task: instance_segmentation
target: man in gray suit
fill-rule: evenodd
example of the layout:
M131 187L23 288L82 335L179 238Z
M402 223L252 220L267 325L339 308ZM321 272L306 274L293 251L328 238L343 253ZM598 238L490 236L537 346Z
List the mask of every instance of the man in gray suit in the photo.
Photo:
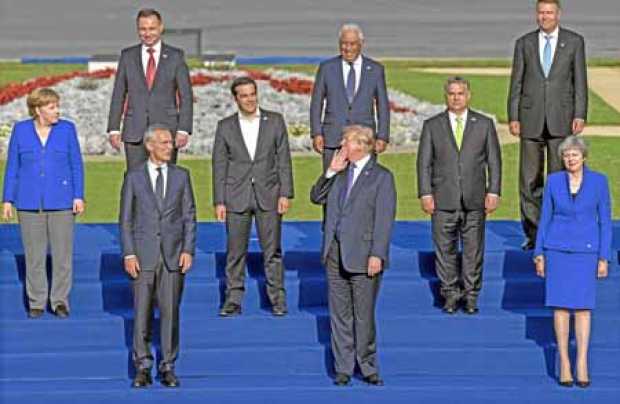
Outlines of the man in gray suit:
M240 112L218 121L212 157L213 185L213 200L216 218L226 222L227 234L226 284L225 301L220 311L220 316L231 316L240 314L243 295L247 251L253 216L263 253L267 294L272 305L272 313L276 316L284 316L287 312L281 244L281 218L289 209L290 200L294 195L292 168L287 129L282 115L258 107L256 82L248 77L241 77L234 80L231 86L231 91Z
M342 147L334 156L327 171L320 176L311 191L312 203L326 205L326 212L322 251L322 260L327 272L329 309L331 328L331 342L335 365L335 384L341 386L348 385L357 362L365 381L372 385L383 385L378 371L375 320L375 308L383 270L389 266L389 248L396 209L396 193L393 175L390 171L376 162L373 150L375 142L371 128L355 125L344 128Z
M501 184L501 151L494 124L490 119L468 108L471 96L469 82L461 77L453 77L448 79L444 87L447 110L425 121L419 145L417 165L418 193L423 211L431 215L433 240L435 247L435 266L441 285L441 294L445 299L444 312L451 314L455 313L460 300L464 300L464 311L468 314L478 313L477 301L482 285L482 275L485 217L498 207ZM462 259L459 260L458 244L462 244Z
M557 151L558 146L567 135L582 133L587 115L588 95L584 38L578 34L560 27L559 23L561 12L559 0L538 0L536 4L538 29L519 38L515 46L508 105L508 112L510 131L514 136L520 137L520 167L519 171L520 207L523 228L526 238L521 248L528 250L534 247L541 207L544 182L545 148L547 156L547 174L561 170L563 166Z
M174 145L171 158L172 163L176 162L178 148L184 148L188 142L188 136L192 130L193 108L193 98L189 73L182 50L162 43L161 38L164 27L160 13L153 9L141 9L137 16L137 29L141 44L127 48L122 51L115 79L108 120L109 141L118 151L123 141L126 157L127 170L144 163L148 157L143 140L143 136L148 126L155 123L166 125L173 135ZM121 136L121 118L124 114L123 123Z
M356 124L372 128L376 137L375 152L380 153L386 149L389 141L390 121L390 110L386 86L384 68L381 64L363 55L364 35L360 27L355 24L346 24L341 27L339 34L339 42L340 56L335 57L321 63L316 76L311 100L310 115L311 132L314 150L323 156L323 171L327 169L336 150L340 149L343 127Z
M147 131L143 139L150 158L145 163L129 171L125 176L121 195L120 218L122 249L125 270L133 279L134 312L133 349L132 355L136 372L132 387L145 387L152 383L150 371L153 364L153 356L150 349L153 302L157 302L160 314L160 335L162 359L158 367L162 384L168 387L177 387L179 382L174 372L174 365L179 351L179 307L186 272L190 269L195 249L196 227L195 203L189 173L186 169L170 164L173 146L172 135L165 125L153 125Z

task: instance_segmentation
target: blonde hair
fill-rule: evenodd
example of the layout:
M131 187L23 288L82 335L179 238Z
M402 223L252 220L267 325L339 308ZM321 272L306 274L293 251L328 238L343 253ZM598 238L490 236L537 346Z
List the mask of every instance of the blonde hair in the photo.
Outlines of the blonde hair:
M372 129L364 126L358 125L351 125L343 128L343 138L347 141L352 141L364 146L366 152L371 153L374 149L375 143L374 134Z
M54 102L58 102L60 98L59 94L51 88L40 88L36 89L29 94L27 98L27 105L30 116L34 118L38 116L36 109Z

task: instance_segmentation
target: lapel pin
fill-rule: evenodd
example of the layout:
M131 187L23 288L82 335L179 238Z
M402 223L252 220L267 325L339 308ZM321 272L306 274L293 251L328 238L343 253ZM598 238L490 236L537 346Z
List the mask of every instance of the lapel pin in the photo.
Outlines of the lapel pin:
M560 48L564 48L565 47L565 43L563 42L560 43Z
M471 122L475 122L478 120L474 117L471 117L470 120Z
M262 117L263 122L264 121L267 121L268 119L268 118L266 115Z
M162 56L163 59L167 59L168 57L169 56L165 53L163 53Z
M366 66L367 71L368 70L371 70L373 68L370 66Z

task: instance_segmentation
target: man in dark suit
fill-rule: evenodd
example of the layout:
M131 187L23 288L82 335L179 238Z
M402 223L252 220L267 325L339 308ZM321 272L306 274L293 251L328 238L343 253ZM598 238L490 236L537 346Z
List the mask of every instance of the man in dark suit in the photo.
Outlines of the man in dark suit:
M172 163L176 162L178 148L185 147L192 129L193 109L193 98L189 73L182 50L162 43L161 38L164 27L160 13L153 9L141 9L137 16L137 29L141 44L127 48L122 51L115 79L109 114L108 125L109 140L112 146L118 150L123 142L128 170L143 163L148 157L143 140L143 136L148 126L155 123L166 125L173 135L174 145L171 158ZM121 135L121 116L124 116Z
M343 127L356 124L372 128L376 137L375 152L380 153L385 150L389 141L390 121L390 110L386 85L384 67L379 63L361 54L364 43L364 34L357 24L344 24L340 30L339 35L340 56L332 58L320 64L315 80L311 101L310 113L311 133L314 150L323 155L323 171L327 169L336 150L340 148Z
M256 82L248 77L239 77L232 82L231 91L240 112L218 121L212 157L213 170L213 200L216 218L226 222L227 236L226 285L225 301L220 311L220 316L233 316L241 313L248 244L253 216L255 219L259 239L263 253L267 294L272 305L273 316L284 316L287 312L281 244L281 217L288 211L290 200L294 195L292 168L286 124L282 116L278 113L258 108Z
M482 284L482 275L485 217L498 207L501 184L501 151L494 124L490 119L468 108L471 95L468 81L459 77L451 77L447 81L444 87L447 110L425 121L419 145L417 163L418 193L423 211L432 216L432 232L435 249L435 266L441 285L441 293L445 300L444 311L449 314L455 313L460 299L464 300L464 311L469 314L478 313L477 300ZM459 263L459 247L462 242L462 258Z
M544 182L545 148L547 157L547 174L561 170L562 164L557 151L558 146L565 137L572 134L578 134L583 131L587 114L588 96L584 38L578 34L560 27L559 23L561 12L559 0L538 0L536 4L538 29L519 38L515 45L508 105L509 126L511 134L520 138L520 167L519 181L521 218L526 238L522 246L526 251L534 247L541 207Z
M356 364L356 360L365 381L372 385L383 385L378 371L375 320L375 307L383 270L389 266L389 248L396 209L396 193L393 175L390 171L376 162L373 152L374 138L371 128L355 125L344 128L342 147L334 156L327 171L320 176L311 191L312 203L326 205L322 254L322 260L326 268L328 285L328 296L331 330L331 341L336 373L334 383L341 386L348 385Z
M162 358L158 368L162 384L168 387L175 387L180 384L173 370L179 348L179 308L183 287L185 273L190 269L195 249L196 227L195 203L188 170L169 163L173 147L172 135L165 125L152 125L147 131L143 139L150 158L145 163L129 171L125 177L121 194L120 219L122 250L125 270L133 279L134 308L133 359L136 371L133 387L145 387L152 383L150 371L153 364L153 357L150 348L153 301L157 302L160 314L160 335Z

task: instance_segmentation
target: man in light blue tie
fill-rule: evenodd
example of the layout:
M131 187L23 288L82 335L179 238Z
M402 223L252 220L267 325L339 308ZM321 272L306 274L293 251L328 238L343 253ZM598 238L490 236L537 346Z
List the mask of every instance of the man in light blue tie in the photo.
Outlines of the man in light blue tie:
M385 79L384 67L379 63L363 55L364 35L360 27L355 24L344 24L339 31L339 43L340 55L322 62L317 72L311 101L310 112L311 133L314 150L323 156L323 171L327 169L335 152L340 148L343 127L353 125L361 125L372 129L376 140L375 153L382 153L386 148L389 141L390 111Z
M582 36L559 26L561 11L559 0L538 0L536 5L538 29L523 36L516 41L508 102L508 115L510 123L510 133L520 138L520 173L519 180L521 216L525 238L522 248L527 250L532 249L535 241L541 207L544 182L545 149L547 160L547 174L562 169L562 164L557 151L558 146L567 135L582 133L587 115L588 97L584 40Z

